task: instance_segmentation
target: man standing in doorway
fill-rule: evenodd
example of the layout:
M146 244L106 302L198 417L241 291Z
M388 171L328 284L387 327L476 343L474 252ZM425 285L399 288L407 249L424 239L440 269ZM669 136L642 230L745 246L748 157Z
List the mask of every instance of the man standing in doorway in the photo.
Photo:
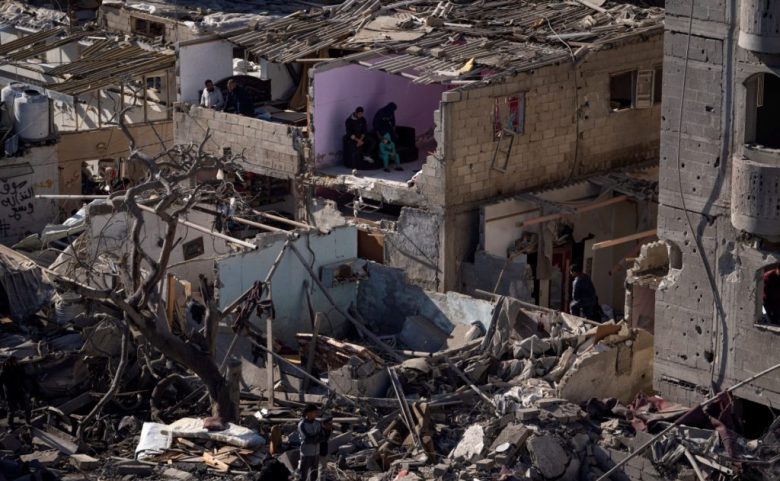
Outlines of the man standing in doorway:
M572 285L572 291L570 307L571 314L594 321L600 321L598 314L598 300L595 288L589 275L585 274L578 264L572 264L570 270L570 274L573 280Z

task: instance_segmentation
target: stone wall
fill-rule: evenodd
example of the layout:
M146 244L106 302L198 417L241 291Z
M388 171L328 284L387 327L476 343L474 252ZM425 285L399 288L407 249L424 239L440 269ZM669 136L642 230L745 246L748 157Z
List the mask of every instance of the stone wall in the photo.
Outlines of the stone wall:
M279 178L294 178L300 171L301 164L298 150L302 142L300 128L239 115L194 107L184 106L182 111L174 113L174 132L176 143L202 142L208 129L211 136L204 148L211 153L220 154L226 148L230 148L234 154L244 153L245 161L243 165L246 170L258 174Z

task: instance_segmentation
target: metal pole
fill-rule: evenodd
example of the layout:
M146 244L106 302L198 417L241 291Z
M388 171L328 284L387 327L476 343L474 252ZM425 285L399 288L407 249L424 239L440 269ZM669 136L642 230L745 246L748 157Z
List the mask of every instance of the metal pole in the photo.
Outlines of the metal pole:
M308 224L303 223L296 221L291 220L283 217L256 210L252 210L252 213L265 218L297 227L309 229L317 229L317 228Z
M273 408L275 403L274 396L274 367L273 344L273 316L269 315L266 319L266 348L267 354L266 367L267 391L268 407Z
M252 221L239 217L233 216L230 218L237 222L249 226L258 228L272 232L289 232L283 229ZM197 209L210 214L217 215L218 212L205 206L198 204L195 209Z
M199 231L238 245L254 250L255 250L259 247L255 244L248 242L220 233L199 225L180 218L176 220L181 224ZM110 196L94 195L67 195L41 194L34 197L41 199L106 199ZM139 204L138 207L142 210L152 213L156 213L153 208Z
M257 250L258 246L252 243L228 236L218 232L215 232L210 229L180 218L177 218L178 223L204 233L208 234L226 241L232 243L248 248L252 250ZM139 204L138 207L142 210L157 214L153 208Z
M601 481L605 480L613 473L624 465L630 460L640 454L663 436L679 425L685 416L681 416L666 428L635 450L629 455L619 462L612 468L596 480ZM780 368L780 363L773 366L750 377L738 383L722 392L710 397L698 405L703 408L715 401L724 393L729 393L743 386Z
M84 199L89 200L102 199L106 199L110 197L107 195L80 195L58 194L37 194L34 198L43 199Z

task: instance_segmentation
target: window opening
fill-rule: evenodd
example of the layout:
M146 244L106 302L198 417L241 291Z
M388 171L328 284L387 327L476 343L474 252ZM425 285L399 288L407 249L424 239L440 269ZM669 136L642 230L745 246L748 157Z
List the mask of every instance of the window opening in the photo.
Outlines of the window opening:
M636 81L636 71L632 71L610 76L610 106L611 110L616 111L628 109L632 108L634 104L634 93Z

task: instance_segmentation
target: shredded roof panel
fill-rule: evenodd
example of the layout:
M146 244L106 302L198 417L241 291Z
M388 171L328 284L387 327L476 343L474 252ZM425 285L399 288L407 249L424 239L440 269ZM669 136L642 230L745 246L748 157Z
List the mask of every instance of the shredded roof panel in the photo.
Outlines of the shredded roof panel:
M555 62L574 55L576 49L595 48L643 33L662 31L663 9L652 7L640 7L625 1L610 0L601 7L583 4L578 1L540 0L519 0L479 1L463 4L418 0L390 3L384 0L361 2L351 0L337 6L296 13L287 17L260 23L250 29L224 34L231 42L244 47L257 56L276 62L288 62L319 55L322 50L336 48L357 51L372 51L401 55L405 58L382 62L388 72L412 75L416 82L427 83L458 79L481 79L507 72L516 71ZM399 66L399 62L406 62L408 66ZM414 69L416 74L409 74L409 69ZM473 58L473 65L466 65Z

